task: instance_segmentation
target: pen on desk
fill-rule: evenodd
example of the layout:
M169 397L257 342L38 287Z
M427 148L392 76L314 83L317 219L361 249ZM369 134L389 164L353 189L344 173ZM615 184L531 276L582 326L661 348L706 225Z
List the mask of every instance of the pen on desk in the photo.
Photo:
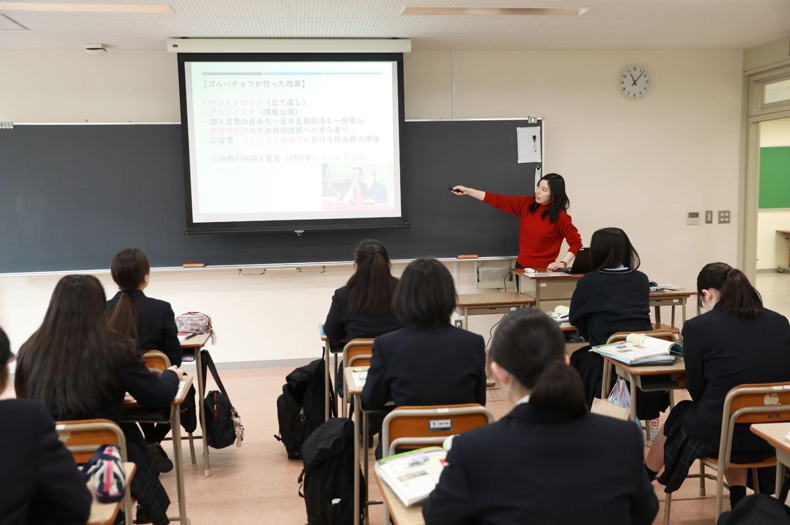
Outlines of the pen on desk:
M197 333L193 333L189 335L184 339L186 340L190 339L200 334Z

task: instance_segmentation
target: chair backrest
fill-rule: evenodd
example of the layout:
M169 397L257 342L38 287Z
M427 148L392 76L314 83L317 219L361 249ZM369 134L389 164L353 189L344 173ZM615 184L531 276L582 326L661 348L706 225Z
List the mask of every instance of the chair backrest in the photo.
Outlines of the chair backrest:
M441 445L447 437L465 432L474 428L494 422L493 414L483 406L478 404L460 404L441 406L407 406L396 408L385 417L382 428L382 452L384 457L392 455L396 448L414 449L432 445Z
M346 344L343 350L343 367L354 366L370 366L370 358L372 354L373 338L356 338Z
M87 463L93 456L98 448L103 445L119 445L122 461L127 462L127 451L124 433L117 424L109 420L101 419L89 420L63 421L55 423L59 439L71 452L77 464Z
M672 342L679 343L679 339L678 335L670 332L652 330L654 331L634 332L619 332L611 335L607 340L607 344L624 341L632 333L639 333L647 336Z
M790 421L790 382L785 383L745 384L734 388L729 391L725 399L722 418L722 428L720 440L720 457L724 461L725 468L729 465L733 440L733 435L736 424L749 424L783 422ZM721 457L723 451L725 457Z
M144 353L142 357L146 363L147 368L151 371L159 375L171 366L169 359L163 352L156 350L149 350Z

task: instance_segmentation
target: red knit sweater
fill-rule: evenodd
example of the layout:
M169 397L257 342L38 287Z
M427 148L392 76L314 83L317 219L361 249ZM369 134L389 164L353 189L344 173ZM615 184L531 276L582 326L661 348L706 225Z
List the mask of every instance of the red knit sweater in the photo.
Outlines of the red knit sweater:
M544 220L541 215L548 209L550 205L540 205L534 213L529 213L529 207L535 200L535 196L506 196L486 192L484 202L503 211L520 217L519 254L517 260L523 267L544 268L558 259L563 239L567 240L569 247L569 251L575 255L582 246L582 239L570 217L565 211L561 211L558 221L554 223L550 223L548 215Z

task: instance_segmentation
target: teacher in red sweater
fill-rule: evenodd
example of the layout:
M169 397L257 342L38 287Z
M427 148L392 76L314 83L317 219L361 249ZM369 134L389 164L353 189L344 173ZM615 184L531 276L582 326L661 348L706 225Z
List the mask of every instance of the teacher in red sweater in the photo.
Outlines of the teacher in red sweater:
M459 185L452 188L454 195L468 195L506 212L520 217L519 252L517 260L517 267L535 268L547 268L551 270L568 266L582 246L581 236L566 211L570 204L565 191L565 181L559 174L551 173L542 177L537 186L534 196L508 196L495 194ZM561 260L557 261L563 239L567 241L570 250Z

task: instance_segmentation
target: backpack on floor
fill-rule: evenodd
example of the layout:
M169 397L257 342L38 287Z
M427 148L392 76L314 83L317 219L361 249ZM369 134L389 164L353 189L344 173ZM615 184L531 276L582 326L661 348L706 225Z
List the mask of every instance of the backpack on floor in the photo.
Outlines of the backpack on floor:
M324 379L325 371L323 358L293 370L286 378L286 383L283 387L283 393L277 398L277 407L279 427L279 435L273 436L284 444L289 459L300 459L302 445L311 433L324 423ZM330 416L334 411L334 398L330 382Z
M347 418L332 418L316 429L304 443L301 452L304 463L304 468L298 480L301 485L300 496L304 497L309 525L353 525L353 506L354 488L353 484L354 468L362 470L354 455L354 424ZM360 471L360 502L367 501L367 485ZM362 504L360 506L360 523L363 519Z

